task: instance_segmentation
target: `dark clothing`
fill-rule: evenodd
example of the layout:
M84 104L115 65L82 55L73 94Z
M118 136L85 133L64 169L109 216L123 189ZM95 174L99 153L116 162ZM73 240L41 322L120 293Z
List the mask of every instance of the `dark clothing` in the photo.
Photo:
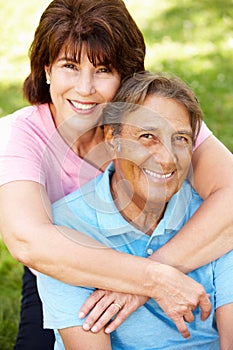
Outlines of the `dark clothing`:
M18 333L14 350L54 350L54 345L55 339L53 330L44 330L43 327L42 304L38 294L35 275L26 267L24 267L21 308L20 321Z

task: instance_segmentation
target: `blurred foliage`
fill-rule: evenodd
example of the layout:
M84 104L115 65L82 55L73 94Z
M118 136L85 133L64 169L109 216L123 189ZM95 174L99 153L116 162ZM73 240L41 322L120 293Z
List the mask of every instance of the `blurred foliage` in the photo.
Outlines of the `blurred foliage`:
M147 46L146 67L156 72L161 71L167 71L179 76L187 82L195 92L201 104L208 125L219 139L233 152L233 91L232 87L233 83L232 63L233 55L233 0L202 0L198 1L186 0L162 0L158 1L150 0L142 2L138 0L124 0L127 6L138 24L144 35ZM0 116L5 115L27 104L22 98L21 89L22 82L29 72L29 65L27 54L40 14L50 1L42 0L35 2L21 1L19 6L14 6L12 1L7 3L0 0L1 11L0 16L0 36L1 40L0 53Z
M15 341L16 331L18 326L20 299L21 291L21 286L22 266L14 261L7 250L0 237L0 240L0 304L0 350L12 350Z
M147 2L146 18L138 19L147 44L147 68L156 71L165 71L170 72L179 76L189 84L196 94L201 104L204 114L205 121L219 139L233 152L233 71L232 67L233 53L233 3L231 0L215 1L203 0L199 1L185 0L180 1L174 0L160 1L160 7L153 11L153 1Z

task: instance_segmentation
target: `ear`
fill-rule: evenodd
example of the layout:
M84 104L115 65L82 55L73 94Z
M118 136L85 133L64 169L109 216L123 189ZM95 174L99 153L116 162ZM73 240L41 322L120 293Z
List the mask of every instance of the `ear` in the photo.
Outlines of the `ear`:
M113 128L109 125L104 125L104 138L107 149L112 152L114 149L114 143Z
M115 152L116 150L116 140L113 134L113 128L109 125L105 125L104 128L104 134L105 144L108 151L111 155L112 159L114 159L116 154Z
M110 143L112 145L114 144L113 139L114 139L113 132L113 128L109 125L104 125L104 136L105 142Z
M45 66L44 68L46 77L47 84L50 84L50 67L49 66Z

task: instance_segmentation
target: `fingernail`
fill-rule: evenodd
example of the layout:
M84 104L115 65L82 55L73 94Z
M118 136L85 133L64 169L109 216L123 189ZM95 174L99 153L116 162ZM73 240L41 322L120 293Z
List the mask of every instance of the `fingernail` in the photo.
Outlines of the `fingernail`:
M105 329L105 333L110 333L110 329L108 327Z
M84 318L84 312L79 312L78 315L79 318Z
M83 329L87 331L90 330L90 326L86 323L84 323L82 327L83 327Z
M91 331L95 333L96 331L97 333L97 327L95 326L94 325L91 329Z

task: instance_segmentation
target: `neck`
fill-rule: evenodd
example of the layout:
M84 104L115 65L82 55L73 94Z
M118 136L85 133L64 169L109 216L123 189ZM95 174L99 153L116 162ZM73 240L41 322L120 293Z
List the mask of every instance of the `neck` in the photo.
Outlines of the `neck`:
M81 131L71 127L73 126L66 125L59 128L58 131L63 139L68 145L79 157L83 159L97 168L101 170L105 169L109 162L109 155L104 144L103 134L103 130L99 125L91 129L86 131Z
M97 168L101 170L105 169L109 162L109 156L107 151L104 145L104 134L102 129L97 122L93 124L93 120L88 121L88 120L77 118L76 116L68 118L67 120L59 120L55 113L53 104L50 104L50 108L53 119L58 132L71 149L80 157Z
M123 217L127 221L132 225L141 231L149 235L151 235L159 223L164 213L166 207L166 203L153 203L153 207L143 200L134 195L131 195L132 193L127 182L122 180L118 181L114 173L111 180L111 191L115 204Z

